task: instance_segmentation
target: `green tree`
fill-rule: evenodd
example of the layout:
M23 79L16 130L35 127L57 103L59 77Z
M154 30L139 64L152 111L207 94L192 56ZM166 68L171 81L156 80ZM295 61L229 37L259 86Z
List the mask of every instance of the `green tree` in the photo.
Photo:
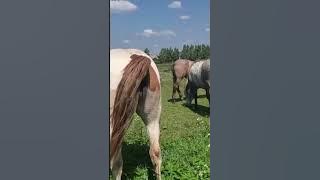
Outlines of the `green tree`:
M196 60L201 59L200 55L201 47L200 45L196 45L194 51L193 52L193 56L194 60Z
M174 54L173 52L174 56L174 61L178 59L179 59L180 53L178 48L174 48Z
M176 59L175 53L173 48L170 47L169 51L170 57L169 62L172 62L173 63Z
M156 58L153 59L156 64L159 64L160 63L158 58L154 57Z
M188 58L194 61L195 60L194 55L194 49L195 49L194 45L191 45L188 51Z
M210 58L210 46L208 44L206 47L206 52L205 50L206 54L206 58L205 56L206 59Z
M184 44L180 54L180 58L185 59L187 58L187 49L186 48L188 47Z
M150 52L148 48L147 48L143 51L147 54L150 55Z
M168 48L165 48L164 51L163 62L166 63L170 61L170 53Z
M200 59L206 59L206 48L205 44L202 44L201 47L200 52L200 56L199 54Z
M165 56L164 58L165 55L165 50L163 47L160 51L159 55L158 56L158 61L159 63L163 63L164 61Z
M188 45L186 45L186 59L191 59L191 55L190 57L191 53L190 55L191 47Z
M210 46L205 44L193 45L184 44L182 49L180 52L179 49L175 47L173 49L172 47L166 48L162 48L159 53L157 59L154 61L157 61L157 63L171 63L180 58L184 59L195 60L206 59L210 58Z

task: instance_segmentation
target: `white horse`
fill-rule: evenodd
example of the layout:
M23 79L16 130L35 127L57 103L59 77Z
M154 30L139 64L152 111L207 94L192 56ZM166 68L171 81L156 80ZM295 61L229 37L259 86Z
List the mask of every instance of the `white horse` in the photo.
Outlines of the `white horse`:
M188 76L188 82L185 90L187 105L190 105L193 99L195 99L195 107L197 107L197 89L201 88L206 90L206 96L210 104L210 91L209 93L210 85L210 61L209 59L207 60L203 60L195 62L191 67Z
M161 101L160 76L157 68L151 57L142 51L135 49L112 49L110 52L110 165L114 179L119 180L121 179L123 163L121 151L122 147L123 138L132 120L132 117L135 111L141 117L147 129L150 145L149 153L157 179L161 180L161 173L160 169L161 165L161 154L159 138L160 134L160 125Z

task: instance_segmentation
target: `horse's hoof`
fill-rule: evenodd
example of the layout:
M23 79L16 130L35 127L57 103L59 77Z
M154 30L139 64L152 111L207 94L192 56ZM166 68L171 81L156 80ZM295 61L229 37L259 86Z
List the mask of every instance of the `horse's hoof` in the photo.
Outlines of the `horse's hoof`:
M171 100L172 103L175 103L175 99L173 97Z

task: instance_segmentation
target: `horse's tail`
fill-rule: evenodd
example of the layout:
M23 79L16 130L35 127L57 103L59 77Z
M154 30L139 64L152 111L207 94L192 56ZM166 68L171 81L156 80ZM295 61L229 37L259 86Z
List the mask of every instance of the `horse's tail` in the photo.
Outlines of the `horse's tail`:
M173 80L173 84L175 84L177 80L177 79L174 67L175 67L175 64L173 64L171 65L171 69Z
M118 86L114 102L114 106L113 111L111 115L111 128L112 126L110 157L112 158L118 151L123 139L125 132L128 128L132 120L132 116L135 112L138 101L138 94L142 88L146 86L146 80L149 75L149 69L151 64L151 60L144 56L136 55L132 55L131 58L132 60L130 62L124 69L122 78Z

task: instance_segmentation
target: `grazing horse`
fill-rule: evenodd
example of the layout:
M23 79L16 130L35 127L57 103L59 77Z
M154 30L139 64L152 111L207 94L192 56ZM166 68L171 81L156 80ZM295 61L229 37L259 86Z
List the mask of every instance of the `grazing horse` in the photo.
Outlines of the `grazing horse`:
M188 75L191 65L195 62L190 60L184 59L179 59L175 61L171 68L172 73L173 77L173 83L172 100L174 104L175 102L174 95L178 92L180 100L181 98L182 100L182 95L180 91L179 86L180 82L185 78L188 78Z
M150 145L149 154L154 167L155 173L158 180L162 179L160 171L161 164L160 141L159 143L160 130L159 123L161 110L160 85L160 76L157 68L151 57L142 51L135 49L112 49L110 52L110 165L113 176L116 180L121 180L123 162L121 152L123 139L126 131L131 123L134 112L136 112L142 119L147 129Z
M190 70L188 77L188 83L185 91L186 95L187 106L188 104L189 106L194 98L195 100L195 106L197 109L197 89L200 88L205 89L206 93L206 96L210 104L210 91L209 93L210 85L210 77L209 79L210 73L210 61L209 59L207 60L203 60L195 62L191 67Z

